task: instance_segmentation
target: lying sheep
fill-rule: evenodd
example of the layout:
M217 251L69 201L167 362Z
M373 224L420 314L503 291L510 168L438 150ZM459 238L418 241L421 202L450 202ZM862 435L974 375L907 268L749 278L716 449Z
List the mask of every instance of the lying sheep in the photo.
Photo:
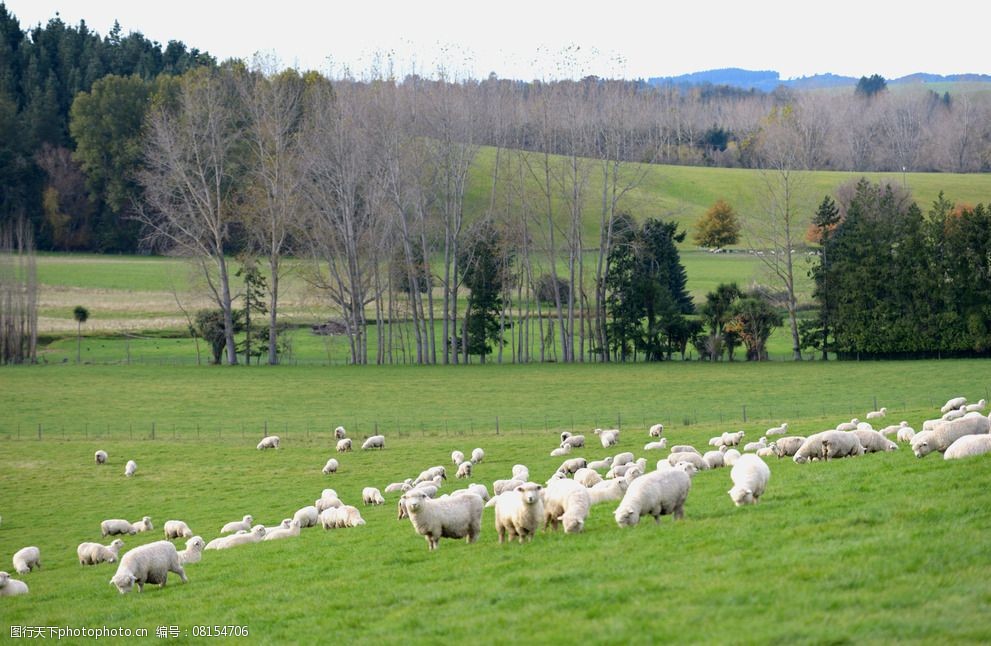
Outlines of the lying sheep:
M653 442L646 443L644 447L644 451L655 450L659 450L667 448L667 438L662 438L661 440Z
M585 446L585 435L571 435L561 441L561 447L568 446L572 448L581 448Z
M335 439L339 440L346 439L347 435L345 430L343 426L336 427L334 432L335 434Z
M757 450L756 455L759 457L770 457L776 455L773 441L770 445Z
M362 445L362 450L367 450L375 448L380 449L385 449L385 440L384 435L373 435L365 440Z
M571 480L563 479L554 482L548 486L544 496L544 526L545 530L549 528L556 530L562 523L565 533L582 533L591 505L589 490L581 484Z
M437 549L440 538L465 538L468 543L475 543L480 533L483 502L480 497L473 495L465 495L434 500L429 498L425 494L414 489L403 494L406 512L416 532L424 536L430 550Z
M456 478L461 479L466 479L471 478L472 474L472 461L466 461L461 463L458 467L456 474Z
M620 453L613 457L612 466L618 466L626 464L635 461L635 455L631 452L624 452Z
M651 426L648 431L649 437L653 437L658 438L662 436L663 430L663 424L658 423Z
M762 436L758 441L746 443L743 450L746 454L746 452L755 452L767 446L767 441L766 436Z
M165 588L168 572L176 573L184 584L189 581L179 560L178 553L173 544L163 540L140 546L126 552L120 560L117 571L110 581L118 590L122 594L126 594L137 584L139 591L143 591L144 583L157 584Z
M207 543L204 549L209 550L214 550L227 549L247 544L261 542L266 534L266 528L262 525L256 525L247 531L239 531L238 533L227 536L217 538Z
M333 458L329 458L322 469L322 473L326 475L332 474L336 473L339 467L339 461Z
M12 556L12 561L15 571L19 574L27 574L35 568L41 568L40 553L40 549L35 546L29 546L19 550Z
M861 430L852 431L857 437L864 450L865 453L884 452L893 451L898 449L897 445L879 432L874 430Z
M700 470L707 470L710 468L708 464L698 452L674 452L670 454L666 460L670 466L674 466L681 462L688 462L694 465Z
M412 482L414 487L424 482L433 482L436 478L440 478L442 480L446 480L446 468L441 465L438 465L424 470Z
M102 450L97 450L94 457L96 464L100 465L102 464L106 464L108 457L107 452Z
M0 597L7 597L28 594L29 592L28 586L24 582L15 579L11 579L9 574L4 571L0 571Z
M603 502L622 499L630 483L626 480L621 478L617 479L605 480L589 488L590 504L593 505Z
M199 562L202 558L202 553L205 548L206 543L202 537L197 535L188 539L185 544L185 549L178 551L179 563L182 565Z
M953 442L966 435L975 435L988 434L991 426L991 420L977 412L972 412L959 419L939 424L931 431L924 431L914 436L910 442L915 455L920 458L934 451L945 452Z
M479 448L474 448L471 453L470 459L473 464L477 464L483 461L485 456L483 449Z
M909 443L916 434L914 430L906 425L906 426L899 427L896 438L898 442Z
M702 457L710 469L724 467L725 464L724 459L724 453L721 451L715 450L706 452Z
M845 422L837 425L834 430L845 432L856 430L859 423L859 419L854 418L849 422Z
M588 463L588 468L598 470L609 469L612 464L612 457L608 457Z
M141 521L137 521L132 524L133 533L138 533L148 531L153 531L153 526L152 521L150 516L144 516Z
M882 407L878 410L867 413L866 418L867 420L878 419L882 419L886 417L887 411L887 407Z
M314 505L310 505L301 508L294 513L293 520L299 521L302 528L315 527L318 523L318 517L319 513Z
M123 541L119 539L115 539L110 545L105 546L101 544L92 542L83 542L77 546L77 555L80 565L95 565L104 562L113 562L117 561L120 548L124 545Z
M529 474L529 468L521 464L517 464L512 467L512 478L526 482L530 479Z
M274 435L265 437L258 443L256 447L258 450L271 449L278 449L280 442L280 438Z
M671 452L674 453L686 452L695 453L701 455L700 451L694 447L690 445L675 445L671 447Z
M345 438L337 441L336 446L336 451L340 453L348 452L352 452L352 440L349 438Z
M893 435L896 435L899 430L900 429L908 426L907 421L902 421L897 425L890 425L882 428L879 432L886 437L889 437Z
M855 433L851 432L833 431L827 431L823 433L821 440L822 444L822 453L825 460L864 455L864 449Z
M319 519L321 525L325 530L341 528L351 528L365 525L366 521L362 518L358 509L352 506L344 506L339 508L330 508L321 513Z
M226 533L242 531L250 531L253 521L253 517L250 515L245 515L241 521L234 521L227 523L220 529L220 533Z
M125 466L125 476L129 478L133 476L136 472L137 468L137 463L133 460L128 460Z
M708 441L708 446L719 448L725 446L723 442L722 435L718 436L711 437Z
M614 513L614 517L619 527L629 527L638 524L641 516L652 515L659 524L660 516L670 514L676 519L682 518L684 505L691 487L691 477L680 469L666 469L645 474L630 484L622 500Z
M277 540L300 536L301 524L299 520L291 520L288 528L280 527L266 532L262 540L265 541Z
M803 436L786 436L788 437L778 438L773 444L775 454L778 458L794 456L807 438Z
M463 462L465 461L465 457L464 453L458 450L456 450L451 452L451 459L455 466L459 466Z
M137 533L131 522L123 519L109 519L101 522L101 536L105 537L109 535L126 534L132 535Z
M961 396L949 399L941 408L940 411L943 414L950 412L952 410L960 409L966 405L966 397Z
M561 457L566 455L570 453L573 448L569 445L565 445L553 449L550 453L550 457Z
M380 491L374 487L365 487L362 491L362 500L364 505L382 505L385 501Z
M520 543L529 542L535 534L544 516L544 507L541 485L531 482L527 482L494 498L493 498L495 510L495 527L500 545L507 537L511 541L517 538Z
M987 404L986 400L982 398L977 403L973 404L965 405L963 408L965 412L978 412L983 411Z
M944 460L959 459L985 454L991 452L991 435L984 434L978 435L971 434L962 436L957 439L948 447L944 453Z
M602 476L592 469L586 467L576 471L574 475L574 481L588 488L590 488L603 480Z
M170 520L165 522L163 527L166 539L169 540L176 538L188 538L194 535L186 523L180 520Z
M387 493L400 492L404 492L412 488L412 479L407 479L406 481L400 482L395 482L391 483L385 487L384 492Z
M741 456L730 472L730 476L734 486L727 492L736 506L754 504L758 503L765 490L770 477L770 470L764 461L757 456L748 454Z
M628 463L620 465L615 465L608 470L605 476L606 479L610 479L624 477L630 469L637 465L634 463Z
M788 422L780 424L780 426L769 428L765 433L766 436L777 435L785 435L788 430Z
M502 480L495 480L492 485L493 495L497 496L516 487L525 483L525 481L514 478L510 479Z
M557 471L568 475L572 475L579 469L587 466L587 461L583 458L579 457L566 460L558 467Z

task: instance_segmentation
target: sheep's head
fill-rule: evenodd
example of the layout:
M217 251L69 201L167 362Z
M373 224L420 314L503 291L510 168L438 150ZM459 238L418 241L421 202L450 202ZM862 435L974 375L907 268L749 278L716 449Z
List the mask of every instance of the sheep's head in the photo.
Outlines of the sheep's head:
M115 539L110 545L111 550L112 549L119 550L124 544L122 540L120 539Z
M515 488L515 491L519 492L524 503L531 506L541 500L541 494L542 486L536 483L532 483L528 482Z
M402 495L402 499L405 503L405 507L408 512L414 513L420 510L427 497L424 492L420 491L412 490Z
M569 517L566 513L557 519L563 523L565 533L581 533L584 529L584 519L575 517Z
M754 503L753 489L736 486L727 492L730 496L736 506L740 506Z
M9 574L4 571L0 571L0 588L5 587L9 579Z
M205 541L200 536L196 536L189 540L186 544L187 549L202 550L205 546Z
M620 527L635 526L639 521L639 514L634 510L629 507L621 505L614 513L615 520Z
M115 586L118 590L120 594L125 594L131 591L136 580L135 576L128 572L123 573L118 573L110 580L110 584Z

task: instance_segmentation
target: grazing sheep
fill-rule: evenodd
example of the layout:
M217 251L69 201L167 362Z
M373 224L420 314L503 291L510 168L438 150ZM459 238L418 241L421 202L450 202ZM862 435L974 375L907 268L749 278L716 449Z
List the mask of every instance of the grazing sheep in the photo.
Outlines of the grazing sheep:
M603 480L603 478L594 470L586 467L576 471L574 475L574 481L588 488L590 488Z
M166 539L169 540L176 538L188 538L193 536L193 533L186 523L180 520L170 520L165 522L163 527Z
M374 487L365 487L362 491L362 500L364 505L382 505L385 501L380 491Z
M241 521L233 521L226 524L221 528L220 533L228 533L242 531L250 531L253 521L253 517L250 515L245 515Z
M375 448L380 449L385 449L385 440L384 435L373 435L365 440L362 445L362 450L366 450Z
M163 540L140 546L128 551L121 557L117 571L110 581L118 590L122 594L126 594L137 584L139 591L143 591L144 583L159 584L164 588L166 584L168 573L172 572L177 573L183 583L188 581L183 568L179 561L178 552L173 544Z
M966 412L978 412L983 411L987 404L986 400L982 398L981 400L974 404L965 405L963 408Z
M470 459L473 464L477 464L483 461L485 456L483 449L479 448L474 448L471 453Z
M276 540L294 537L299 537L301 529L301 524L299 520L291 520L288 528L277 528L267 532L262 539L264 541Z
M41 568L40 553L40 549L35 546L29 546L19 550L12 556L12 561L15 571L19 574L27 574L35 568Z
M135 474L137 469L137 463L133 460L128 460L125 466L125 477L131 477Z
M736 462L741 456L741 454L738 450L734 449L727 448L727 450L723 452L723 458L724 466L729 467L733 466Z
M690 445L675 445L670 448L672 453L688 452L695 453L701 456L701 452L694 447Z
M721 436L722 444L726 446L738 446L745 436L744 430L732 433L724 432Z
M343 426L336 427L334 432L335 434L335 439L339 440L346 439L347 435L345 430Z
M178 551L179 563L182 565L199 562L202 558L202 554L206 544L203 538L197 535L188 539L185 544L185 549Z
M644 445L644 451L655 450L659 450L667 448L667 438L663 438L658 441L650 442Z
M897 441L906 443L910 442L915 435L916 434L914 430L906 425L899 427L896 437Z
M326 475L336 473L339 467L339 461L333 458L329 458L322 469L322 473Z
M110 545L105 546L98 543L90 542L83 542L77 546L77 555L80 565L93 565L105 562L114 562L117 560L120 548L124 545L123 541L119 539L115 539Z
M587 467L587 461L583 458L579 457L577 458L573 458L565 461L558 467L557 471L569 475L574 474L578 469Z
M23 582L15 579L11 579L9 574L4 571L0 571L0 597L7 597L28 594L29 590L27 585Z
M255 525L248 531L242 531L235 534L214 539L207 544L204 549L209 550L214 550L227 549L238 546L262 541L266 533L266 528L262 525Z
M622 499L630 483L623 478L617 479L605 480L589 488L590 504L593 505L603 502Z
M495 528L498 535L498 542L502 544L507 536L510 542L517 537L520 543L531 541L544 517L544 505L542 495L542 486L532 482L527 482L492 499L495 503Z
M843 432L847 432L856 430L859 423L859 419L854 418L849 422L841 423L836 426L835 430Z
M778 458L794 456L806 439L804 436L786 436L788 437L779 438L772 443L774 453Z
M963 435L957 439L948 447L944 453L944 460L959 459L981 455L991 452L991 435L984 434L978 435Z
M822 445L822 453L825 460L864 455L864 449L855 433L838 431L825 431L821 439Z
M102 450L97 450L95 453L95 460L96 464L106 464L108 457L107 452Z
M449 495L455 496L471 494L478 495L482 500L486 502L490 500L490 496L488 490L483 484L477 483L468 484L465 489L455 490Z
M966 405L966 397L961 396L959 397L951 398L941 407L940 412L943 414L947 413L952 410L955 410L961 408Z
M301 508L294 513L293 520L299 521L302 528L312 527L318 525L318 517L319 513L314 505L310 505Z
M688 462L694 465L700 470L707 470L710 468L708 464L698 452L672 452L666 460L670 466L674 466L680 462Z
M459 465L456 474L456 478L461 479L466 479L471 478L472 474L472 461L465 461Z
M828 431L813 434L807 437L793 456L794 463L802 464L812 460L823 459L823 437Z
M724 452L717 450L713 450L705 453L702 457L703 461L707 464L710 469L717 468L725 467L724 456Z
M416 532L424 536L430 550L437 549L440 538L465 538L468 543L476 542L481 530L481 519L484 502L477 495L465 495L434 500L429 498L424 493L414 489L403 494L406 512Z
M657 438L661 437L663 430L663 424L658 423L651 426L648 432L649 436Z
M153 525L150 516L144 516L141 521L137 521L131 524L134 531L134 533L138 533L153 530Z
M458 450L456 450L451 452L451 459L455 466L459 466L463 462L465 461L465 457L464 453Z
M977 435L988 434L991 426L991 420L977 412L972 412L959 419L939 424L931 431L924 431L914 436L910 442L914 453L917 457L921 458L933 451L945 452L953 442L966 435Z
M608 448L617 444L618 443L619 431L614 429L608 430L596 429L593 432L600 437L600 442L603 448Z
M770 470L764 461L755 455L742 455L729 473L734 486L727 492L736 506L754 504L758 503L765 490L770 477Z
M109 519L101 522L101 536L105 537L109 535L126 534L132 535L137 533L129 521L122 519Z
M581 484L571 480L564 479L556 481L549 485L544 496L544 526L545 530L549 527L555 530L563 523L565 533L582 533L591 505L589 490Z
M562 440L561 447L568 446L572 448L581 448L585 446L585 435L572 435Z
M493 496L497 496L516 487L525 483L525 481L515 478L502 480L495 480L492 485L493 491Z
M517 464L512 467L512 478L515 479L521 480L525 482L529 480L529 468L521 464Z
M867 413L866 418L867 420L878 419L882 419L886 417L887 411L887 407L882 407L878 410Z
M340 453L348 452L352 452L352 440L349 438L345 438L337 441L336 446L336 451Z
M860 443L864 447L864 453L885 452L899 449L896 444L877 431L873 430L863 430L859 429L853 432L857 437Z
M767 446L767 441L766 436L762 436L758 441L745 444L743 451L746 452L755 452Z
M638 524L641 516L652 515L659 524L661 515L671 514L676 519L682 518L684 505L691 487L691 477L684 471L677 469L667 469L646 474L630 484L622 500L614 513L614 517L619 527L628 527Z
M265 437L258 443L256 447L258 450L271 449L278 449L280 442L280 438L274 435Z
M607 457L600 460L593 461L588 464L588 468L598 470L609 469L612 464L612 457Z
M778 435L785 435L788 430L788 423L783 423L779 426L767 429L765 436Z
M561 457L570 453L573 448L569 445L565 445L553 449L550 453L550 457Z

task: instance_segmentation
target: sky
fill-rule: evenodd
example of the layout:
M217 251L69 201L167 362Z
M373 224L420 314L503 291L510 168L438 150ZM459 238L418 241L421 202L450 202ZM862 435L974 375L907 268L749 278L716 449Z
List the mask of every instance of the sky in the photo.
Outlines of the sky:
M0 0L18 19L23 31L58 15L73 27L83 20L103 37L118 20L125 34L136 31L162 44L174 39L223 59L234 57L250 60L256 52L278 61L279 68L315 69L334 77L349 72L359 78L373 71L435 76L442 67L447 78L482 78L493 72L501 78L548 80L592 74L604 77L641 78L669 76L726 67L777 71L785 79L829 72L856 77L878 73L889 80L912 73L991 73L985 30L991 16L991 4L982 0L945 0L934 4L863 0L814 3L801 0L745 0L717 1L613 0L584 3L580 0L506 0L484 3L469 0L335 1L230 2L215 0L152 2L144 0Z

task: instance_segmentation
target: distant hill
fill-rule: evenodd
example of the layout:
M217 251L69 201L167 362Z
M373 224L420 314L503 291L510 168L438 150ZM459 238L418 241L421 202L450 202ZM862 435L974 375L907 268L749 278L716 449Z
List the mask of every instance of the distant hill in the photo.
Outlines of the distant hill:
M860 78L828 73L790 79L781 79L778 72L771 70L754 71L737 68L724 68L668 77L652 77L647 80L649 84L655 86L667 86L688 87L702 85L722 85L747 90L755 90L763 92L771 92L780 86L796 89L814 89L851 86L855 86ZM965 74L943 75L923 73L916 73L895 79L887 79L888 85L899 85L950 82L991 82L991 75L983 74Z

